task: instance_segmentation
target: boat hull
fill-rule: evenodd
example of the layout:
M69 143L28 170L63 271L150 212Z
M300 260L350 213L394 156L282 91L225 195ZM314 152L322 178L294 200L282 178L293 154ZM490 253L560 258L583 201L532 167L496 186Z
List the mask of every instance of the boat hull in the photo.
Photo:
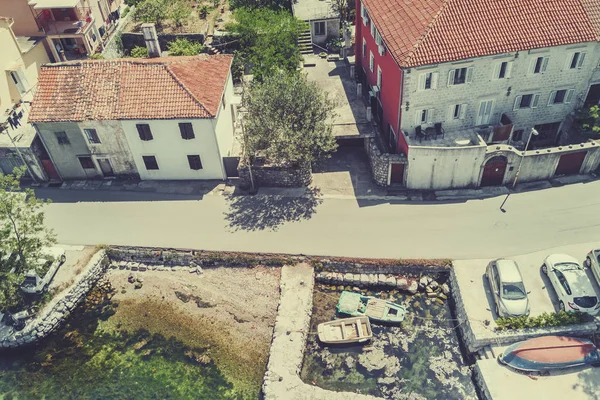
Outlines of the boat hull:
M318 337L321 342L327 344L339 344L360 343L364 343L368 341L372 338L372 332L368 317L364 316L359 317L345 318L319 324L317 328Z
M600 361L600 356L596 347L590 340L563 336L544 336L516 343L508 347L498 358L499 362L521 371L542 371L568 368L583 365L597 365Z
M338 313L354 317L359 316L367 316L373 322L396 324L403 321L406 312L406 308L400 305L380 299L369 296L364 296L358 293L343 291L336 307Z

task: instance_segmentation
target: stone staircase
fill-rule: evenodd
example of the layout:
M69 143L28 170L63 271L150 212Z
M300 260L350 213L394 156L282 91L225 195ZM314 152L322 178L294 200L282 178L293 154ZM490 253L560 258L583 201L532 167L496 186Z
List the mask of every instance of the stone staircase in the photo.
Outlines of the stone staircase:
M310 30L310 26L307 22L304 29L299 35L298 42L298 46L301 54L312 54L313 52L312 40Z
M495 359L497 355L496 355L494 350L493 350L492 346L488 345L479 350L477 354L477 358L480 360L491 359Z

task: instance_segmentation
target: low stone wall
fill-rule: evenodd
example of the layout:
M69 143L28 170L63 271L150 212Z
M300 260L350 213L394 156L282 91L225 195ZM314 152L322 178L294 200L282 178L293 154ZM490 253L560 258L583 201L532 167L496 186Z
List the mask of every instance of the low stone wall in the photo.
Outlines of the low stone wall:
M479 361L474 364L475 365L473 369L473 375L475 383L479 390L482 400L493 400L488 388L485 380L481 371Z
M310 327L312 308L314 282L313 277L313 268L306 264L295 266L286 266L282 268L281 277L281 293L266 374L263 383L264 400L299 400L303 399L320 400L373 400L378 398L347 392L333 392L302 382L299 376L302 366L307 337Z
M19 331L14 331L10 334L0 339L0 348L14 348L33 343L47 336L61 326L64 321L83 299L104 273L108 265L108 259L104 250L102 250L93 255L82 273L74 284L65 292L60 294L55 298L33 319L28 322L23 330Z
M307 166L293 169L268 166L252 166L252 174L254 181L256 187L304 187L309 185L312 180L311 168ZM237 169L243 186L251 187L251 183L250 174L246 165L241 161Z
M365 139L365 148L371 167L373 179L377 185L385 187L389 186L388 182L388 178L390 175L390 169L392 164L406 164L408 163L406 155L398 154L384 153L379 147L375 138Z
M319 263L323 270L327 271L358 274L424 274L447 273L451 270L451 265L450 261L444 260L434 260L429 264L418 264L414 261L408 260L374 259L369 263L363 262L359 259L346 260L338 257L324 258L319 258L315 257L314 260Z
M459 328L466 347L470 353L474 353L486 346L490 345L495 346L508 345L516 342L543 335L567 335L582 336L594 334L598 329L596 322L591 322L557 327L537 328L497 331L490 327L486 326L483 321L473 321L468 318L456 278L455 272L452 269L449 281L451 289L451 295L455 304L455 310L457 318L461 321Z
M167 44L178 39L183 38L193 42L204 43L205 35L201 33L165 34L158 33L157 35L161 51L167 51ZM135 46L143 47L147 47L142 33L124 32L121 35L122 47L127 55Z
M315 279L322 283L339 285L364 286L378 286L394 288L407 291L412 294L416 294L419 288L419 283L417 279L412 277L406 277L397 275L375 274L355 274L347 273L325 272L319 272Z

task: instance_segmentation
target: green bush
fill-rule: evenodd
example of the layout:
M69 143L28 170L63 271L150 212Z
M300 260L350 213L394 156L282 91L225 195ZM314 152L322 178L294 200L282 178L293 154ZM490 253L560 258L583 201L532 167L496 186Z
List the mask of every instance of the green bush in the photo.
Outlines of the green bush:
M130 52L130 56L136 58L146 58L150 55L148 55L148 51L146 47L135 46Z
M207 15L209 11L209 9L207 5L202 5L199 11L199 14L202 19L206 18Z
M167 47L170 55L175 56L191 56L199 54L203 50L203 45L197 42L193 42L184 38L180 38L168 43Z
M126 6L121 14L121 16L119 17L124 18L130 11L130 7L128 6Z
M100 60L104 59L104 55L103 57L102 53L94 53L89 56L89 59L96 60Z
M144 0L137 5L134 16L136 21L140 21L148 23L154 23L159 27L165 18L166 19L169 15L169 1L165 0Z
M591 317L587 314L576 312L559 311L558 313L542 313L541 315L534 317L525 316L515 317L501 317L496 320L497 327L497 331L532 328L555 327L575 324L579 324L587 322L591 320Z

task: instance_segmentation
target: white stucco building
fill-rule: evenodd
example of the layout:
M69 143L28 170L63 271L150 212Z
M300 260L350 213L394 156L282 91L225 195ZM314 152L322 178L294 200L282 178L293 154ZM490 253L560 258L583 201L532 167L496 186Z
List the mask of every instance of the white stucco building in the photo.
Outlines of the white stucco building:
M233 86L230 71L232 57L227 55L208 56L201 55L192 57L168 57L152 59L91 60L47 65L41 71L39 89L34 99L30 119L35 125L45 146L53 160L61 179L83 179L115 176L157 180L226 179L223 157L229 157L233 143Z

